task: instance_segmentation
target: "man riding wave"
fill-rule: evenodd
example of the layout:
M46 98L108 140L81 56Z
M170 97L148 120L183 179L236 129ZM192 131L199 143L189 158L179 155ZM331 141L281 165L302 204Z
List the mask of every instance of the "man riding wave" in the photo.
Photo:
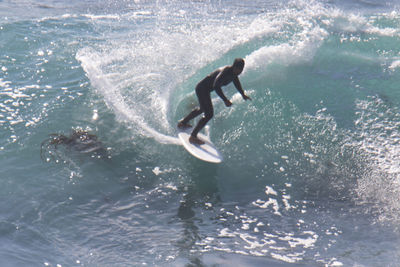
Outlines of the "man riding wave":
M238 77L242 72L244 68L244 60L241 58L236 58L231 66L225 66L214 71L198 83L195 89L198 98L199 106L192 111L184 118L178 122L178 128L183 129L192 127L188 122L191 120L203 113L204 113L203 118L199 120L197 124L193 130L189 139L189 143L200 145L205 143L197 137L198 132L204 127L213 116L213 107L210 94L214 89L217 94L224 102L227 107L230 107L232 104L223 93L221 87L233 82L237 90L242 96L244 100L252 100L244 92Z

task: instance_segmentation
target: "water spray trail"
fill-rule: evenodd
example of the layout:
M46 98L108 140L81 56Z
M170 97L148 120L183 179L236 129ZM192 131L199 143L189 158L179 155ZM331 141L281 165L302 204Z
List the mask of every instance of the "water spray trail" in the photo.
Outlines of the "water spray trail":
M104 97L104 99L108 105L112 108L121 119L134 124L141 128L146 132L148 136L152 137L160 143L169 144L182 145L178 138L166 135L159 132L152 128L144 121L142 117L137 114L128 106L120 93L107 79L98 66L93 58L97 57L91 54L91 57L87 56L82 52L79 52L76 57L81 62L82 66L91 82L93 87L100 91Z

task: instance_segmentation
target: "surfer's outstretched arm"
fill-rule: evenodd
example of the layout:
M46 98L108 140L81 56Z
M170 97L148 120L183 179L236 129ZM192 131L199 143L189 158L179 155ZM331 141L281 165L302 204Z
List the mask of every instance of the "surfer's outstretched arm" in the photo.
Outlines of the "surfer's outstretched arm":
M239 78L236 75L235 78L234 77L233 82L236 88L241 95L244 100L251 100L251 98L245 94L245 93L241 85Z
M219 87L215 88L215 90L217 94L224 102L227 107L231 106L232 104L223 93L222 89L220 88L222 87Z

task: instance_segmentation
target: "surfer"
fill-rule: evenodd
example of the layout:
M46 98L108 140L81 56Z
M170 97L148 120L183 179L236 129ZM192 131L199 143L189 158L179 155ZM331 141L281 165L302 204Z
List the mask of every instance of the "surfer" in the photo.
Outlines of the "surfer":
M195 89L199 104L199 107L196 108L184 118L178 122L178 128L183 129L193 127L188 122L204 112L204 117L198 121L197 125L193 130L189 139L189 143L201 145L205 142L197 137L198 132L202 129L213 116L213 107L210 94L214 89L217 94L224 102L228 108L232 105L231 101L226 98L222 91L221 87L233 82L237 90L242 96L244 100L251 100L251 98L245 94L239 81L238 76L242 73L245 63L242 58L236 58L231 66L221 67L210 74L198 83Z

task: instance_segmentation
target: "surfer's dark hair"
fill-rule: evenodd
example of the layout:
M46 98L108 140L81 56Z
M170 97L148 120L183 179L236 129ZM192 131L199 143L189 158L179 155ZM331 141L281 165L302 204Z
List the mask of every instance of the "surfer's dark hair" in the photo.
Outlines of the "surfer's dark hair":
M235 68L243 69L245 64L244 60L241 58L236 58L234 61L232 66Z

